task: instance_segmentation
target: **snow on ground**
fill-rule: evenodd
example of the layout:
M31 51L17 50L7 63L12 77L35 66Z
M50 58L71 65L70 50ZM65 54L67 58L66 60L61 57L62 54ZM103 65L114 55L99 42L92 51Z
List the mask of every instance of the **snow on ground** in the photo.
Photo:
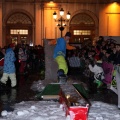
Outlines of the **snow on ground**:
M116 105L112 105L105 103L97 101L93 101L92 103L91 101L92 105L90 108L88 115L88 120L120 120L120 111Z
M62 108L63 107L60 107L59 103L52 101L34 101L24 102L23 100L23 102L15 104L14 108L16 109L12 112L3 111L1 112L2 118L1 116L0 120L70 120L70 116L65 117L65 113ZM118 110L117 106L113 105L110 105L105 103L94 101L93 103L92 101L92 106L90 108L88 115L88 120L120 120L120 110Z
M14 110L13 112L2 111L1 114L0 120L70 120L70 116L65 117L65 112L63 110L61 106L58 102L50 101L22 101L24 102L17 103L13 106ZM109 104L98 101L91 101L91 105L88 114L88 120L120 120L120 111L116 105ZM34 86L35 88L35 85Z
M14 108L16 109L12 112L8 112L6 115L6 111L2 111L2 115L3 117L4 115L3 120L5 119L6 120L24 120L22 119L27 120L65 120L66 116L65 118L65 114L62 109L62 107L61 109L59 103L51 101L34 101L24 102L24 101L20 103L15 105ZM2 120L1 118L0 120Z

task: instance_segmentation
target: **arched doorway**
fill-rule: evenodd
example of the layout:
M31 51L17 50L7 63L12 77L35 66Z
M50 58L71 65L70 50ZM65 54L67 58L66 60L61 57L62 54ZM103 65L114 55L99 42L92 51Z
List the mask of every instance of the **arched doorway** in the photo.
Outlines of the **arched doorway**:
M32 43L32 21L29 16L24 13L20 12L18 12L13 14L7 19L6 24L6 42L7 44L12 43L21 44L21 43L25 44L29 44Z
M84 43L86 41L91 41L91 44L95 36L95 33L96 27L94 19L88 14L83 12L79 13L78 13L73 16L70 22L70 32L73 34L70 40L70 43Z

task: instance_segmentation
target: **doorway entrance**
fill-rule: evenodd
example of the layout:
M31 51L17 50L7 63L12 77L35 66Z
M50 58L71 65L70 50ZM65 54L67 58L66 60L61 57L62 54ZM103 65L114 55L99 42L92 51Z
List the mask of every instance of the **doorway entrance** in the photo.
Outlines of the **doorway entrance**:
M30 44L32 41L32 35L33 37L32 32L32 22L28 15L25 14L20 12L19 12L12 14L8 19L6 25L6 37L7 35L6 39L6 43L7 45L11 43L20 44Z
M72 34L72 36L70 40L70 43L78 44L82 44L86 42L86 41L90 41L92 43L93 40L95 36L95 22L94 20L89 14L85 13L79 13L77 14L71 19L70 24L70 31Z
M17 36L11 35L11 42L17 44L27 44L28 38L28 36L24 36L18 35Z

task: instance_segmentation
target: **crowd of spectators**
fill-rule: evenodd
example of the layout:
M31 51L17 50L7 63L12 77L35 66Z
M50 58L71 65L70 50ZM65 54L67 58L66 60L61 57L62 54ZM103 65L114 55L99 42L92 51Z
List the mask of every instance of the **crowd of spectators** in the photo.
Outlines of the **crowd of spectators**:
M104 74L108 73L112 74L113 68L114 70L114 65L120 66L120 45L115 42L113 39L105 40L103 36L100 36L98 40L96 41L96 45L89 45L79 48L80 47L76 47L76 49L67 51L67 59L69 68L69 72L71 68L77 68L78 72L81 68L82 69L82 73L89 78L92 79L99 79L106 84L111 84L111 79L110 77L108 81L105 75L104 77ZM40 73L40 68L44 66L44 47L40 45L30 46L26 44L17 44L14 51L15 52L16 60L15 64L16 66L16 73L24 73L25 75L25 69L26 67L32 70L33 71L39 71ZM6 47L0 49L0 59L3 59L5 54ZM110 64L107 66L105 66L104 63ZM109 67L110 65L112 66L111 69ZM2 64L0 67L1 70L2 66ZM101 78L98 77L101 75ZM103 68L103 72L102 70ZM91 82L91 80L89 81ZM92 80L93 81L95 80ZM99 85L98 86L99 88Z
M14 51L16 59L15 63L16 69L16 73L19 74L25 74L25 69L27 68L31 69L31 70L36 72L39 71L41 66L43 66L44 62L43 64L44 58L44 47L40 45L30 46L27 44L19 44L15 46L15 50ZM5 51L7 48L7 46L6 46L0 49L0 61L1 65L0 64L1 71L1 75L2 73L3 64L2 62L4 61L1 61L4 57L5 53Z
M72 50L67 52L67 58L70 69L74 67L77 68L75 67L79 68L76 70L81 70L79 69L83 68L82 70L83 74L89 78L91 83L92 82L95 80L98 80L105 84L109 87L111 83L112 79L112 73L115 68L115 66L119 66L120 64L120 44L116 44L118 43L114 40L112 39L105 40L103 36L100 36L98 40L97 40L95 45L94 46L90 45L85 46L81 48L77 47L76 50ZM99 82L97 87L100 87L101 85Z

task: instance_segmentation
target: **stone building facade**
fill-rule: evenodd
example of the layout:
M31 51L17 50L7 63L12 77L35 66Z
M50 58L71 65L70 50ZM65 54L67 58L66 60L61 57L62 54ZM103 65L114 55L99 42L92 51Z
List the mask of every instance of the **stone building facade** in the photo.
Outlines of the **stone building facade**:
M56 26L57 22L55 22L53 18L53 13L56 11L58 18L60 18L59 11L62 7L64 10L64 14L63 18L66 18L65 14L66 15L68 11L71 13L71 17L69 21L62 32L62 35L64 35L66 31L70 31L73 35L70 41L72 43L79 42L77 43L82 42L87 39L92 39L90 40L95 41L98 37L99 36L120 36L120 3L118 3L114 4L110 2L106 3L92 2L95 0L91 0L91 2L92 3L86 2L74 2L69 2L71 1L66 2L62 0L58 2L56 1L51 3L50 1L44 0L46 1L40 0L0 0L0 46L2 47L9 44L9 43L14 42L17 44L20 43L24 43L36 45L43 45L43 40L46 39L56 39L56 38L61 36L61 31L59 30L59 26Z

